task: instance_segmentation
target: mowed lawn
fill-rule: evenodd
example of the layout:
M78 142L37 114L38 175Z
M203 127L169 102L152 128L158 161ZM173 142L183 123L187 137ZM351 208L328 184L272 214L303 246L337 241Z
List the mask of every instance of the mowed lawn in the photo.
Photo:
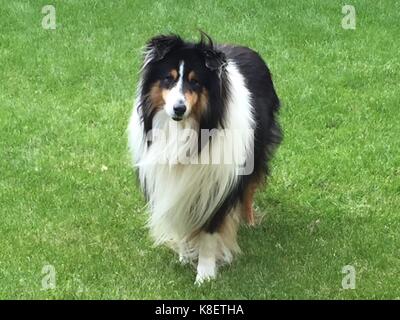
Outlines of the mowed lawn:
M343 1L166 1L2 1L0 8L0 298L81 299L159 298L310 299L400 298L400 80L399 1L350 1L356 10L356 30L346 30L341 27ZM167 249L154 247L147 233L145 202L137 186L127 151L126 128L131 111L141 60L141 48L148 39L156 34L173 32L194 40L198 38L198 28L206 31L218 42L236 43L252 47L265 58L273 74L275 84L283 106L279 117L286 136L272 163L273 170L267 186L257 194L256 209L264 214L261 224L255 228L241 227L239 238L243 252L231 266L221 268L217 280L199 288L193 285L195 274L191 266L180 266L176 256ZM42 29L42 6L52 4L56 9L56 30ZM347 264L355 268L355 289L342 289L343 269ZM45 291L41 284L50 264L56 271L56 288Z

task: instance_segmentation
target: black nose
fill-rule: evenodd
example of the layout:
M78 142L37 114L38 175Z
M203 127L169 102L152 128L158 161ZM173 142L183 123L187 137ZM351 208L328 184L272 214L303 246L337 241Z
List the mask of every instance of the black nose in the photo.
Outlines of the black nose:
M180 103L176 105L173 108L174 112L177 116L181 116L185 113L186 109L186 106L182 103Z

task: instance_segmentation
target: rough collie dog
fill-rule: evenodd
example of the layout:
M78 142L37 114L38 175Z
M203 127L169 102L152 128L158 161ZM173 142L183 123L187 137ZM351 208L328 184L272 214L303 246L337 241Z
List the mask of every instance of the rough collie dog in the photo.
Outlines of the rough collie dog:
M252 205L255 190L263 181L268 171L267 163L281 139L281 133L276 119L279 103L267 66L257 53L246 47L226 45L214 45L210 37L202 33L201 40L197 43L187 42L174 35L153 37L147 44L139 81L135 105L128 129L129 145L140 182L148 203L150 214L149 227L156 244L166 244L177 252L182 263L197 262L197 284L215 277L219 265L231 262L235 253L239 252L236 236L240 220L246 220L250 224L255 223Z

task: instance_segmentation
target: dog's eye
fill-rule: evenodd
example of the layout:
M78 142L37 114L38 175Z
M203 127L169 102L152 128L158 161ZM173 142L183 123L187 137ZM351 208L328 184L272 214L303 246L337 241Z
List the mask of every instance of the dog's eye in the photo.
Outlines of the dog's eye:
M170 84L174 81L174 77L173 79L172 75L168 75L163 78L163 82L166 84Z
M189 82L191 86L195 88L199 88L200 86L200 85L199 81L195 79L191 79Z

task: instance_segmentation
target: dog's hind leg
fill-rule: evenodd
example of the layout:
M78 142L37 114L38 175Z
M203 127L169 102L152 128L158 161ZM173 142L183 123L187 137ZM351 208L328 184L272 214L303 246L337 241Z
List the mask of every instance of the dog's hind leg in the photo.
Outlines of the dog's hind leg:
M248 225L253 226L256 224L255 214L253 206L254 198L257 189L261 183L261 179L259 178L252 178L252 179L247 186L244 191L244 192L242 200L242 215Z

